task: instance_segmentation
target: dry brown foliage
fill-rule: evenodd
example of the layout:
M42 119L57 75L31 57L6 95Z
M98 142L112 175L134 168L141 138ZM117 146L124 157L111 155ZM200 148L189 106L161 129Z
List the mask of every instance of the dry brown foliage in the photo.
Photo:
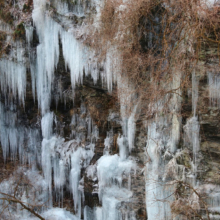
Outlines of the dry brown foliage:
M108 49L116 47L122 61L122 71L133 83L135 88L132 92L142 97L144 103L148 103L144 106L145 110L149 111L148 104L151 103L158 103L161 99L166 104L171 97L175 94L181 96L180 91L192 85L190 81L192 71L201 59L205 61L215 56L206 56L201 58L202 51L215 47L219 48L219 35L220 7L217 5L209 9L205 1L199 0L181 0L177 1L167 0L143 0L127 1L124 4L122 0L106 0L101 12L100 27L94 31L93 27L87 42L92 47L96 50L100 60L105 60ZM181 76L181 82L179 86L173 87L172 83L175 78Z
M171 205L171 210L174 216L178 216L179 215L184 216L188 219L192 219L194 218L204 220L202 219L206 219L210 220L210 214L209 212L207 203L205 201L207 195L203 194L196 189L190 184L186 183L187 182L177 181L178 185L176 189L175 194L176 199ZM202 216L201 213L201 209L204 210L204 214ZM186 191L188 191L187 195ZM193 197L194 194L194 199Z
M122 63L122 73L131 81L134 86L132 93L137 94L142 100L143 115L150 118L158 109L152 110L151 106L155 106L155 103L163 103L163 108L159 110L165 114L173 111L169 107L169 101L176 96L182 98L182 94L189 88L193 86L191 80L193 70L199 71L206 68L206 63L219 59L219 50L220 36L219 32L220 12L220 6L216 5L209 7L204 0L138 0L132 1L114 0L106 0L101 12L99 28L91 28L90 35L86 42L96 50L99 60L105 60L107 51L116 48ZM208 208L203 195L201 195L189 184L181 182L175 193L176 199L171 205L171 210L174 215L180 215L185 216L187 220L193 218L200 219L206 218L210 220ZM197 194L200 208L196 207L196 203L190 203L190 195ZM218 54L207 53L205 52L217 47ZM205 215L201 217L201 209ZM180 188L184 188L183 192L180 192ZM188 193L185 197L183 193Z

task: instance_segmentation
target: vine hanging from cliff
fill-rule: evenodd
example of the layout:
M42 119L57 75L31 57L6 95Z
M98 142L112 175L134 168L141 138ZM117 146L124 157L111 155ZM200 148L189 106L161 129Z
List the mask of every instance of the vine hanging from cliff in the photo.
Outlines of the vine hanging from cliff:
M158 103L166 97L168 101L174 94L181 96L180 90L189 87L192 70L196 68L196 65L201 58L201 53L205 44L206 48L214 46L213 44L219 45L219 38L218 23L220 19L220 9L217 4L210 8L206 1L192 0L171 1L167 0L159 0L155 1L151 0L121 1L123 0L106 0L102 8L98 28L92 26L89 37L87 38L86 43L97 51L98 56L100 60L106 59L106 54L109 49L115 47L120 55L122 62L122 71L135 86L134 92L143 98L145 104L144 107L146 111L151 111L150 115L154 113L147 107L149 103ZM181 83L175 87L170 86L179 74ZM167 109L165 104L164 110Z

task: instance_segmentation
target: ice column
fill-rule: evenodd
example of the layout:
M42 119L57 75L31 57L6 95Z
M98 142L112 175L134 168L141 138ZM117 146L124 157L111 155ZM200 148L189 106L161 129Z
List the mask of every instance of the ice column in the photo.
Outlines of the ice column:
M59 56L59 37L58 33L59 33L60 26L49 17L46 13L45 6L46 8L46 1L42 0L34 0L34 9L32 15L33 20L36 27L37 33L39 37L40 44L37 47L37 58L36 69L32 69L37 73L31 75L36 76L36 82L38 102L39 107L44 115L49 109L51 97L51 90L53 82L54 76L54 69L57 65Z
M176 68L173 73L173 81L171 84L171 88L175 91L172 95L172 99L171 99L169 104L170 106L170 110L172 113L172 120L171 139L171 144L170 149L171 153L175 153L176 149L177 149L177 145L179 141L180 136L181 118L180 114L181 92L180 88L181 86L181 71L177 71Z
M81 203L83 190L80 186L80 182L84 181L82 180L80 180L81 169L84 168L88 167L91 160L94 155L94 149L95 145L91 143L92 144L90 144L84 148L82 147L78 147L78 149L74 149L74 151L71 155L71 161L70 180L71 188L73 195L74 204L74 208L76 212L79 219L80 219L81 215Z
M192 109L194 118L196 116L196 112L198 99L198 79L196 77L195 70L193 70L192 77Z
M120 111L122 120L122 124L123 134L128 140L128 144L129 150L130 152L134 146L135 135L136 129L136 119L138 112L139 103L138 99L135 95L135 90L131 83L129 81L127 77L118 72L117 75L117 84L119 96L120 104Z
M196 76L195 71L193 71L192 76L192 103L193 117L187 120L186 126L185 124L184 129L185 134L184 139L185 145L188 145L192 147L193 149L193 175L194 184L196 184L196 180L198 163L198 155L200 147L199 133L200 129L200 125L198 120L198 116L196 116L196 111L198 99L198 80Z
M169 198L172 193L172 185L171 188L163 182L161 176L163 175L164 163L161 156L161 150L165 149L164 142L165 137L163 133L160 129L164 123L164 119L159 117L157 122L149 123L148 128L148 135L147 146L146 148L149 162L147 163L146 168L146 202L148 219L151 220L156 220L154 219L163 220L163 219L170 220L171 218L171 212L170 207L168 202L164 199L168 197Z
M61 30L60 35L61 33L61 38L63 50L63 55L65 60L66 66L68 66L70 70L71 74L71 81L73 89L75 88L76 83L82 83L83 72L83 68L84 68L86 62L85 61L86 58L84 53L83 52L83 45L80 44L74 37L73 32L67 32L63 30Z
M56 143L56 139L51 138L52 134L53 118L53 113L48 113L46 114L45 114L41 121L42 134L43 138L42 145L42 167L46 183L49 190L49 195L48 195L50 207L52 204L52 170L51 153L51 149L52 151Z
M113 219L117 220L121 219L121 213L119 207L122 202L128 202L132 196L132 192L128 189L123 186L123 179L125 178L129 179L132 172L135 172L136 167L136 163L130 158L128 156L127 140L122 136L118 138L118 142L120 150L120 155L114 154L116 155L111 155L107 154L103 155L97 162L97 174L99 182L99 198L102 203L102 207L101 212L96 212L97 217L95 218L98 219L109 220ZM109 141L106 140L106 146L109 145Z

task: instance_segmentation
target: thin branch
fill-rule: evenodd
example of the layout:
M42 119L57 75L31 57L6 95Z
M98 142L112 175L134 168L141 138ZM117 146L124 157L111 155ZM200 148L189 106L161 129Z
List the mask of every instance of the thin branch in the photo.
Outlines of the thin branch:
M13 196L9 195L5 193L0 192L0 194L1 194L7 197L3 198L0 198L0 200L11 202L17 203L21 205L22 207L30 212L37 217L42 220L45 220L45 218L44 218L33 210L33 208L30 208L24 204L25 203L19 200ZM10 198L7 198L8 197Z

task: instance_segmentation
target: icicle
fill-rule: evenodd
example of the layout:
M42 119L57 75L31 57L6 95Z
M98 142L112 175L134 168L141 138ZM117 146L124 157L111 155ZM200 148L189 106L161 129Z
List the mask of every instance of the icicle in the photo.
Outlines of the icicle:
M127 130L128 140L129 150L131 153L132 148L134 148L135 139L136 125L136 120L135 118L137 110L138 105L137 103L134 107L132 112L128 120L128 132Z
M135 96L134 89L130 82L129 82L127 77L125 77L118 73L117 78L118 91L119 95L120 103L120 110L122 121L122 127L124 136L128 139L129 149L130 153L134 145L136 127L136 123L137 111L139 104L138 100Z
M196 113L198 98L198 81L195 74L195 70L193 70L192 77L192 106L193 114L195 117Z
M51 112L49 113L48 113L45 115L44 116L41 121L41 126L43 138L48 139L50 138L52 134L53 124L53 113Z
M28 47L29 49L33 40L33 32L34 28L31 26L25 26L26 39L28 44Z
M54 147L55 141L54 139L53 142L51 140L43 139L42 144L42 167L46 183L49 190L48 200L49 206L52 206L52 172L51 153L50 150L51 147Z
M186 124L184 127L185 136L184 137L184 144L187 145L191 146L193 149L193 174L194 186L196 183L197 171L198 163L199 163L198 159L198 155L200 148L200 138L199 140L200 125L198 119L198 118L196 115L196 111L198 99L198 81L196 78L195 71L193 71L192 78L192 107L193 115L194 115L192 118L188 119Z
M90 207L86 206L84 208L84 220L96 220L94 218L94 214L92 209Z
M55 0L54 2L53 0L53 5L57 10L57 12L63 15L67 14L69 11L68 4L65 2L63 2L59 0Z
M70 68L71 76L71 81L73 89L74 89L76 84L78 83L82 83L83 72L83 68L85 64L85 58L83 54L83 46L74 38L73 33L64 31L61 31L61 38L63 50L63 55L65 60L66 66L68 66Z
M172 121L171 139L171 145L170 149L171 153L174 153L176 150L176 146L179 141L180 137L180 124L179 120L181 119L178 119L177 114L173 114Z
M107 132L107 136L104 141L104 145L105 147L103 151L103 155L109 155L111 148L111 146L113 142L113 131L109 131L111 132Z
M13 32L11 25L8 25L10 24L3 22L5 21L0 20L0 31L10 34L14 33Z
M77 211L77 215L79 216L80 219L81 213L81 199L82 193L79 188L80 176L82 166L83 167L87 167L89 164L94 154L94 146L93 144L89 144L91 145L87 146L87 150L83 148L78 148L71 156L71 164L70 179L71 187L73 195L74 205L75 211ZM84 162L82 165L82 160L84 160Z
M53 126L53 113L48 113L42 118L41 123L42 135L44 139L43 138L42 145L42 167L44 175L49 191L49 205L52 206L52 169L51 152L54 148L56 144L56 138L51 138Z
M177 148L177 145L179 141L180 137L181 119L180 109L181 99L181 89L180 91L181 83L181 75L182 75L181 71L176 71L175 69L175 72L173 74L173 80L171 86L171 88L176 92L172 94L172 98L169 102L169 108L173 115L172 116L172 124L171 137L171 141L170 152L174 154Z
M104 81L106 82L108 90L111 94L112 90L112 88L113 84L121 74L121 59L118 50L112 46L112 48L108 49L106 56L105 66L105 70ZM120 82L122 83L126 85L127 82ZM118 82L118 86L123 86L119 84Z
M114 56L109 50L106 55L106 61L105 65L106 71L106 77L107 87L109 92L112 92L113 76L114 70L113 61L112 63Z
M49 109L50 102L51 98L51 88L53 83L54 75L54 68L58 65L59 51L59 35L60 26L48 16L45 12L46 1L40 0L34 0L34 9L32 15L33 20L38 34L40 43L37 47L37 69L36 67L37 74L35 74L36 78L37 94L38 100L38 104L42 111L42 114L45 114Z
M103 192L104 188L108 186L114 185L114 182L117 186L121 187L124 174L128 177L132 170L135 170L136 165L135 164L132 160L124 160L122 161L120 157L117 155L104 155L98 160L97 171L99 182L99 195L100 201L102 200Z
M81 159L81 149L79 149L71 155L71 165L70 180L73 196L74 204L74 208L77 212L80 217L81 214L81 194L79 190L78 190L80 174L81 172L81 167L80 163Z
M127 141L124 137L119 135L117 141L117 143L119 147L119 152L120 158L122 161L127 159L129 151L128 153L128 150Z
M200 141L199 137L200 125L197 117L193 117L189 119L188 119L186 124L184 127L185 136L184 137L184 144L187 146L192 146L193 150L193 168L194 180L196 180L198 163L198 155L200 148Z
M220 78L219 74L218 74L214 72L210 71L209 73L208 71L208 76L209 92L210 102L211 106L217 106L219 109L220 105L220 98L219 94L220 88Z
M1 92L7 97L11 92L13 95L14 99L18 98L24 106L24 102L26 93L26 68L24 64L22 63L16 63L14 62L3 58L3 59L0 60L0 74ZM20 56L19 59L21 59Z
M22 126L17 123L17 114L13 105L10 106L10 110L0 102L0 140L3 152L3 156L5 161L8 156L10 156L14 159L16 158L18 152L19 154L20 162L24 164L28 162L28 158L33 158L29 161L34 165L36 162L36 157L38 157L37 147L36 144L39 139L39 137L37 134L37 129L35 132L36 135L30 137L29 134L31 130L26 128ZM32 139L32 140L35 144L35 145L32 149L32 145L27 145L26 147L25 143L30 143L28 142ZM9 151L10 151L10 155L9 155Z
M51 90L53 85L54 75L54 70L58 64L59 52L59 34L61 39L62 45L63 54L65 61L66 67L68 66L70 70L71 74L71 80L73 91L77 83L82 83L83 75L85 69L86 76L90 71L95 83L98 78L98 74L97 67L94 71L94 68L97 64L89 61L91 54L88 49L75 39L74 35L74 31L69 30L68 32L64 30L61 26L54 21L46 14L45 9L46 5L46 1L41 0L34 0L34 8L32 16L34 23L36 27L39 38L40 44L37 48L37 58L36 69L37 73L35 74L32 73L33 77L36 76L36 82L37 92L39 107L42 111L42 114L45 114L49 109L50 102L51 98ZM55 4L61 5L66 3L62 3L55 1ZM67 6L64 6L65 9ZM35 71L33 67L33 71Z
M59 159L55 157L56 158L53 158L54 177L54 184L57 196L56 194L56 198L59 203L59 207L60 205L60 201L62 204L63 200L63 187L65 183L65 170L64 161Z

